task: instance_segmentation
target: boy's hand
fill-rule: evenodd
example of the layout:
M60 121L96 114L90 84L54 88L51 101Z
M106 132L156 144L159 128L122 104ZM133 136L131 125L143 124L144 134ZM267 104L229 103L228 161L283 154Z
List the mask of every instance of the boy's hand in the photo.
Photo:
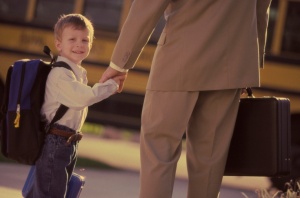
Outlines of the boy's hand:
M113 80L114 80L119 84L119 88L117 92L120 93L122 91L124 84L125 79L126 81L127 76L127 72L120 72L110 67L109 66L103 74L100 80L98 81L101 83L105 82L106 81L111 78L113 78Z

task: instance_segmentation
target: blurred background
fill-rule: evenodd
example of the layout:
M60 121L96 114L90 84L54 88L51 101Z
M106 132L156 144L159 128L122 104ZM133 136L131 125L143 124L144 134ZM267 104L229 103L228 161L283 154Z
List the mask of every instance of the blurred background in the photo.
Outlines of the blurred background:
M56 53L54 45L53 27L60 15L71 13L81 13L91 20L95 28L95 38L90 56L82 63L88 72L89 85L92 85L97 82L108 65L114 46L131 5L132 0L14 0L0 0L0 101L3 97L3 89L5 82L7 69L14 61L25 58L49 60L43 53L43 47L47 45ZM284 178L270 178L272 185L281 188L283 182L292 178L300 177L300 128L300 0L273 0L271 5L265 63L265 67L261 72L261 87L253 89L255 97L266 96L288 97L291 101L292 139L292 174ZM86 123L83 128L83 132L97 138L126 140L138 144L139 140L140 117L145 90L151 63L157 40L164 25L164 19L161 18L149 42L140 57L134 69L130 71L123 92L90 107Z

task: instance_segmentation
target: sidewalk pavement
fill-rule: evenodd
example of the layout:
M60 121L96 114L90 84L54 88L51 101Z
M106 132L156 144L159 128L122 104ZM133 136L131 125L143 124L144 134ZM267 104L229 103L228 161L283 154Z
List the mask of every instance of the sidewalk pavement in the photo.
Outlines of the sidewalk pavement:
M81 194L81 198L133 198L138 197L139 179L139 171L140 167L139 156L139 144L136 142L120 140L121 139L103 139L98 136L85 134L79 145L79 156L102 162L117 168L116 170L103 170L88 168L78 168L74 171L86 177L86 182L83 190ZM267 189L270 185L268 178L262 177L230 177L226 176L223 180L222 187L220 193L220 198L246 198L245 194L249 198L256 198L255 189ZM7 198L17 198L21 197L21 191L29 170L29 166L17 164L0 163L0 173L1 177L0 182L0 197ZM185 162L185 153L184 150L178 164L175 184L174 187L173 198L182 198L186 197L187 187L187 174Z
M98 138L94 136L89 135L85 135L83 139L80 144L79 151L79 155L87 158L96 160L100 161L117 168L139 172L140 167L139 144L135 142L129 141L124 141L116 139L108 139ZM250 190L254 190L260 188L269 188L271 184L267 177L247 177L225 176L223 179L222 185L227 186L233 186L238 188ZM178 162L177 167L176 178L183 179L187 180L186 153L184 149Z

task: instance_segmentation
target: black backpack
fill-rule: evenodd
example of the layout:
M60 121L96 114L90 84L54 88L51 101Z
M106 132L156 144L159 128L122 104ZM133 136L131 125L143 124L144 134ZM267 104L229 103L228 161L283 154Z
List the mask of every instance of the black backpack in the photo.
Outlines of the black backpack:
M56 57L54 57L49 48L45 45L44 49L44 53L51 57L51 63L36 59L34 60L24 59L17 61L8 69L4 91L3 103L1 109L0 119L1 123L0 131L1 137L1 151L4 156L23 164L33 165L38 158L43 147L45 136L47 131L45 122L42 120L40 112L44 101L45 89L48 74L53 67L63 67L72 71L70 66L63 62L56 62ZM61 104L53 119L47 127L48 128L62 117L69 108Z

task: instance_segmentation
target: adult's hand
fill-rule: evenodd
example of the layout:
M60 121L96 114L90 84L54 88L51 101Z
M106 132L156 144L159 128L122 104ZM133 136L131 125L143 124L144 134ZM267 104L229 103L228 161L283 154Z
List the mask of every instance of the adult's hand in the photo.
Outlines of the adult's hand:
M121 72L114 69L110 67L108 67L104 73L102 75L101 80L100 78L99 82L102 83L108 80L109 79L117 77L119 77L120 82L119 86L118 93L122 92L124 84L125 79L126 81L127 76L127 72Z

